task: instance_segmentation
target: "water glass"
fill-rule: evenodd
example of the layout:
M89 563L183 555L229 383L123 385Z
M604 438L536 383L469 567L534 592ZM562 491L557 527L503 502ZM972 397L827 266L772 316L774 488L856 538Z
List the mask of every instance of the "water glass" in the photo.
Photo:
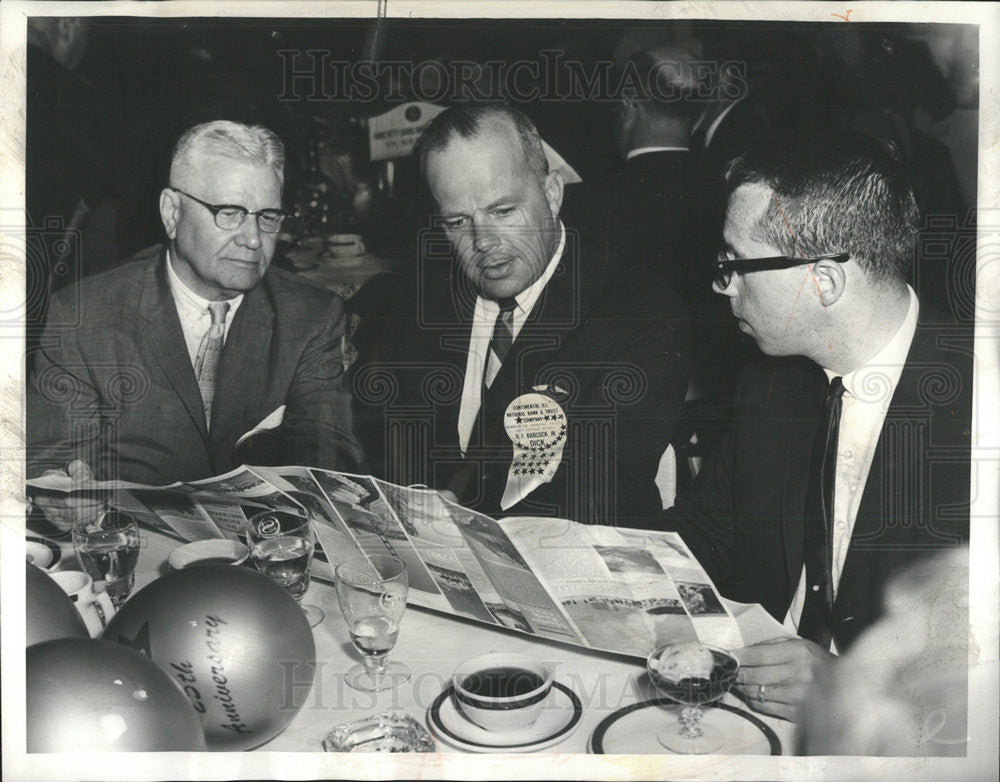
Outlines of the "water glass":
M407 680L411 674L406 665L386 660L395 645L408 594L408 579L405 563L392 555L372 555L343 562L336 567L336 589L339 603L350 630L351 639L355 647L362 655L363 665L354 665L345 675L346 684L356 689L373 692L391 689Z
M301 604L302 599L310 585L310 569L315 547L315 535L308 517L285 511L265 511L252 516L248 521L246 527L251 560L259 571L280 585L299 603L312 628L322 622L324 613L318 606Z
M137 523L131 515L106 505L96 518L74 525L72 535L75 551L83 568L94 582L103 582L116 610L126 601L134 586L134 574L139 555L139 536Z

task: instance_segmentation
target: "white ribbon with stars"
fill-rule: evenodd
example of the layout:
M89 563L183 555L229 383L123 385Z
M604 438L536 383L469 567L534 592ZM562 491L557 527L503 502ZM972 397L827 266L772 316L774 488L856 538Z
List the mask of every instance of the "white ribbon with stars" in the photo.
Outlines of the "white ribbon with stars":
M567 420L565 412L555 400L545 394L533 392L524 394L514 399L506 409L504 417L505 429L514 446L513 460L509 469L508 478L500 506L504 511L516 504L541 485L552 480L559 466L567 437Z

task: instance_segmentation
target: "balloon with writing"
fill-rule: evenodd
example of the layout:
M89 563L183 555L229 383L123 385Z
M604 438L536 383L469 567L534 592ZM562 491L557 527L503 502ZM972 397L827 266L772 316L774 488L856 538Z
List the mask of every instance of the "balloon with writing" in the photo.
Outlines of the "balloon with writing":
M257 747L282 732L301 707L311 690L315 665L315 645L310 627L294 599L280 586L262 574L248 569L223 565L210 565L176 571L155 581L130 598L105 630L103 637L142 651L175 679L200 716L209 750L236 751Z
M32 646L26 650L25 700L26 704L26 748L28 752L187 751L203 751L206 745L201 722L179 685L156 664L138 652L108 641L64 637Z

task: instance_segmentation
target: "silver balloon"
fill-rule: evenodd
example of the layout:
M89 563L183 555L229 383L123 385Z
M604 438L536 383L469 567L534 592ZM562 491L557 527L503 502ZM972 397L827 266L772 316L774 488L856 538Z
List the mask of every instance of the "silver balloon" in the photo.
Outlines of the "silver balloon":
M69 637L82 638L89 638L89 634L82 618L70 598L50 576L29 562L26 566L26 647L46 641Z
M208 565L169 573L133 595L112 620L102 636L142 651L169 673L181 687L200 716L209 750L233 751L254 748L279 734L301 708L311 689L315 665L315 646L312 633L300 607L280 586L254 570L224 565Z
M26 650L26 747L28 752L173 751L204 751L205 741L200 720L179 686L157 665L139 653L117 644L100 640L65 638L35 645Z

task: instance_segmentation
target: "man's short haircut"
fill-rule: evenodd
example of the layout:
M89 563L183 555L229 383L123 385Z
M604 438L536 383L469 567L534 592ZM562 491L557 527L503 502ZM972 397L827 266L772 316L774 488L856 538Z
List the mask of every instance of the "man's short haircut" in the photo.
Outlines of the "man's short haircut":
M172 183L194 168L193 155L199 153L220 156L253 166L270 166L282 182L284 177L285 150L280 138L270 130L262 126L252 126L225 120L217 120L196 125L183 133L175 145L171 157L170 175Z
M662 45L632 53L625 63L622 78L631 89L626 90L633 98L653 113L693 123L705 108L704 94L712 86L706 82L708 72L700 69L696 54L686 47L678 45Z
M444 150L454 138L472 139L488 128L491 122L510 122L518 134L527 164L539 181L544 183L549 171L548 163L537 128L530 118L518 109L505 104L472 104L453 107L436 116L420 137L415 152L419 162L421 173L426 178L426 166L430 153Z
M745 184L761 184L772 190L774 195L756 226L755 237L792 257L808 257L839 252L849 253L873 281L901 281L907 278L915 251L919 217L916 202L899 155L878 140L860 133L802 135L772 140L732 160L727 173L728 194Z

